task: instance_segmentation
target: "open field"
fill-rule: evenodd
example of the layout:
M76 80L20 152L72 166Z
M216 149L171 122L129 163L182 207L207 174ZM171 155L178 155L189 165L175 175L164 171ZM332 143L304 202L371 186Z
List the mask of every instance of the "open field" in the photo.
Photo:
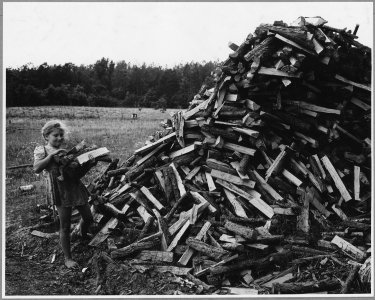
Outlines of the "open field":
M82 285L76 275L68 272L62 266L62 255L58 243L58 239L48 240L32 237L25 228L37 224L39 218L42 214L37 209L37 204L45 204L44 190L39 177L29 168L6 170L6 202L5 206L6 214L5 226L6 230L6 295L30 295L93 294L90 284ZM30 107L22 108L18 107L6 109L6 167L33 163L33 151L36 145L44 143L40 133L41 128L47 120L56 119L64 120L71 130L67 144L67 148L84 139L89 143L93 143L101 147L108 147L113 157L119 158L121 162L130 156L134 150L144 145L147 137L162 129L159 125L161 121L168 118L170 109L163 113L158 110L148 109L111 108L69 107ZM91 170L83 180L86 184L104 169L107 164L101 162ZM92 254L92 250L82 252L78 258L78 262L84 265ZM33 184L39 187L29 192L20 192L19 186ZM51 256L55 250L57 256L55 264L50 264ZM132 113L138 113L138 120L132 120ZM71 280L77 281L73 286ZM25 281L30 283L25 285Z

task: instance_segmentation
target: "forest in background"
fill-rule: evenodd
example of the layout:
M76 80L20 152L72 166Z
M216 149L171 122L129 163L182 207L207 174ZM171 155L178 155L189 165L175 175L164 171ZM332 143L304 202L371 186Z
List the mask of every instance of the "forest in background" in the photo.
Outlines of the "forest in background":
M189 103L198 92L203 83L209 86L213 85L212 78L209 76L219 62L208 62L198 63L194 62L178 65L171 68L163 68L159 66L143 64L139 66L123 61L115 63L107 58L102 58L94 64L87 66L83 65L77 66L71 63L67 63L63 65L49 65L45 63L37 67L27 64L17 69L6 68L6 107L23 106L36 106L53 105L76 106L125 107L179 108L187 108Z

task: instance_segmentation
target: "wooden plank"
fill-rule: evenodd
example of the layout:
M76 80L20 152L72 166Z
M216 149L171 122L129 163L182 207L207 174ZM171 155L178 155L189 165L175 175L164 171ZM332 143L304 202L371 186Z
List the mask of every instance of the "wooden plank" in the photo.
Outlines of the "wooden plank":
M301 77L301 73L293 74L294 73L289 73L279 70L275 68L270 68L262 67L258 70L258 74L275 76L286 77L295 78L299 78Z
M366 85L357 83L347 79L340 75L336 74L334 78L342 82L350 84L358 88L371 92L371 86Z
M192 209L188 210L188 211L180 213L180 219L173 224L168 228L170 235L174 235L177 231L179 229L184 225L186 221L188 221L192 212ZM198 208L198 214L200 214L203 210L209 206L209 203L203 197L204 202L198 205L197 210Z
M185 120L184 122L185 128L189 128L198 127L198 123L197 120Z
M151 217L152 217L143 206L139 206L137 209L137 211L142 218L145 223L147 223L148 219Z
M147 188L143 186L143 187L139 188L149 201L153 203L153 204L159 211L165 209L165 208L152 194Z
M306 109L317 112L331 114L335 114L339 115L341 114L341 110L328 108L320 106L306 102L302 101L284 101L288 104L296 105L297 106L301 108Z
M224 188L224 192L226 196L226 197L231 204L234 210L235 214L239 217L248 218L248 217L246 213L241 204L237 201L236 197L232 192L227 189Z
M255 184L255 182L250 180L244 180L237 176L227 173L217 170L213 169L211 172L211 176L222 180L230 182L234 184L246 186L250 188L254 188Z
M351 103L352 103L359 107L365 111L367 111L371 109L371 106L357 98L353 97L352 99L351 97Z
M232 256L224 259L221 261L215 264L214 264L207 268L199 271L194 274L194 275L198 277L208 273L211 269L215 269L214 268L225 264L237 258L240 255L236 254Z
M280 283L285 283L285 282L294 278L294 275L291 273L285 275L284 276L278 277L269 281L264 284L260 284L265 287L272 288L273 284Z
M301 198L300 203L301 201L303 205L300 213L297 217L297 229L301 230L303 233L308 234L310 230L309 214L310 196L312 194L308 195L305 190L301 190L300 194Z
M211 96L210 98L206 100L202 103L198 105L192 109L188 111L186 111L183 115L183 117L186 121L187 120L191 117L197 113L201 110L204 110L207 106L211 100Z
M191 191L190 193L193 197L195 199L201 203L201 204L208 203L209 205L208 204L208 209L209 209L211 213L216 213L217 211L217 210L213 205L209 204L209 202L201 195L197 192Z
M202 166L196 166L194 169L189 172L190 173L186 175L185 180L190 180L200 171L201 167Z
M228 182L219 179L218 178L217 183L221 185L225 188L243 197L244 198L251 204L269 218L271 218L274 214L272 207L271 207L260 198L260 194L255 191L247 192L244 191L232 184Z
M184 268L172 266L165 266L155 265L151 267L153 268L152 269L157 272L164 273L168 272L178 276L185 276L193 269L191 268ZM150 266L146 265L145 265L146 268Z
M283 200L283 197L274 190L255 170L252 171L252 172L255 176L258 181L267 192L276 200Z
M183 183L181 178L173 162L172 164L171 162L170 166L172 169L174 174L177 181L178 188L180 192L180 197L182 197L186 194L186 190Z
M131 186L130 184L126 184L124 185L119 189L115 192L113 193L109 199L110 202L123 193L129 190L130 188L131 190Z
M224 100L226 101L230 101L233 102L237 101L238 98L238 94L227 93L225 96Z
M210 245L204 242L194 238L190 237L186 239L186 244L190 247L197 251L202 253L216 260L221 258L225 255L229 252L225 250L224 249L213 246Z
M144 238L129 245L111 252L111 258L115 259L125 257L137 251L142 250L153 248L155 248L160 242L160 238L161 232L159 232Z
M356 200L360 200L360 167L358 166L354 166L354 199Z
M33 230L30 234L34 236L40 237L43 238L50 239L54 237L56 237L60 234L58 232L52 233L47 233L36 230Z
M168 229L167 225L164 220L161 216L159 212L155 209L153 209L153 212L157 219L158 227L160 232L162 233L161 238L161 247L164 252L167 248L170 241Z
M345 240L340 237L336 235L331 242L331 243L336 245L346 253L347 253L352 257L359 261L361 261L366 258L366 253L365 253Z
M327 218L331 215L331 212L328 211L325 206L321 203L317 197L317 192L315 192L313 188L306 188L307 194L307 195L309 198L310 203L322 214Z
M305 52L314 56L317 56L315 55L317 54L312 51L288 39L283 37L278 34L276 34L275 37L276 38L288 44Z
M184 253L181 257L178 262L180 265L184 265L184 266L188 263L195 251L195 250L189 247L188 247ZM210 227L211 225L212 224L208 221L207 220L198 233L195 238L199 240L202 240L205 235Z
M292 208L287 208L277 207L273 207L273 210L275 214L282 215L295 215L294 210L293 212Z
M233 127L233 130L238 132L241 133L245 134L252 137L257 138L259 136L259 132L251 129L245 128Z
M135 150L134 154L136 155L140 155L154 148L167 141L168 141L176 136L176 132L172 132L174 133L169 134L166 136L162 138L151 144L145 146L136 150Z
M345 201L348 201L352 199L352 198L346 188L339 175L327 156L325 156L321 158L321 159L324 165L330 174L337 188Z
M196 148L196 144L194 143L186 147L179 150L173 152L169 154L169 156L172 160L173 159L177 157L191 152L195 150Z
M323 179L326 179L326 174L319 158L318 155L314 154L316 155L312 155L312 157L315 161L318 167L320 172Z
M290 159L292 160L290 160L294 168L300 172L306 177L308 175L308 171L305 167L301 165L293 158Z
M316 53L319 54L323 51L324 51L324 47L322 47L322 46L314 37L312 40L314 47Z
M102 147L97 149L96 149L82 154L77 157L76 158L77 162L81 165L86 162L93 158L97 158L98 157L103 156L110 153L110 152L106 147Z
M249 288L248 288L230 287L228 288L224 288L228 290L228 295L258 295L258 290Z
M149 261L157 263L158 262L165 262L169 263L173 262L173 252L160 251L150 250L143 250L138 254L137 259L138 259L146 261Z
M91 241L90 240L89 246L93 246L93 247L97 246L103 242L109 236L110 232L110 230L115 228L116 227L118 223L118 219L116 218L111 218L101 229L94 237ZM130 206L127 203L121 210L121 211L124 215L128 210Z
M160 145L145 156L141 159L136 162L134 166L136 167L141 165L156 154L158 152L166 145L162 144Z
M184 234L191 224L190 223L187 219L184 225L176 235L168 247L166 251L169 252L173 250L177 245L177 244L181 238L183 234Z
M257 237L257 231L249 227L240 225L227 220L225 221L224 227L228 230L243 237L248 241L255 241Z
M299 179L294 175L290 172L288 170L284 169L282 172L282 175L286 178L292 183L298 187L302 184L302 181Z
M162 172L159 170L158 170L154 172L155 175L157 180L159 183L165 194L166 192L165 182Z
M208 187L210 192L213 192L217 190L216 187L216 186L210 173L206 172L205 173L206 179Z
M241 153L246 154L253 156L257 150L249 148L239 145L227 142L225 142L223 146L223 148L228 149L234 151L236 151Z

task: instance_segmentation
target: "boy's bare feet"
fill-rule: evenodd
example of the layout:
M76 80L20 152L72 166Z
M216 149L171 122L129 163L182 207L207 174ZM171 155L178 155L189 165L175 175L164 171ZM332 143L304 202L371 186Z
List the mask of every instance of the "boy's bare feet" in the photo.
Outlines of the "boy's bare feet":
M78 269L79 267L78 263L71 259L65 259L65 266L70 269Z

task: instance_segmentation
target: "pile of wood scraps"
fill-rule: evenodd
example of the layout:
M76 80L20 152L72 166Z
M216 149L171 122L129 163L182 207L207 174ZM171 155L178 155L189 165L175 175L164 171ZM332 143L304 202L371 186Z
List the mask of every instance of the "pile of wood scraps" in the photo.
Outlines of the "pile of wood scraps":
M215 87L202 87L187 111L175 113L165 126L164 136L139 149L123 164L114 159L104 173L90 185L92 210L102 229L89 244L94 247L105 247L115 260L132 259L132 264L181 276L202 287L209 293L220 287L227 287L230 293L254 294L315 293L369 293L371 249L371 50L357 41L357 26L354 31L332 28L321 17L307 18L300 17L290 27L279 20L272 25L262 24L238 46L231 42L229 58L213 72Z

